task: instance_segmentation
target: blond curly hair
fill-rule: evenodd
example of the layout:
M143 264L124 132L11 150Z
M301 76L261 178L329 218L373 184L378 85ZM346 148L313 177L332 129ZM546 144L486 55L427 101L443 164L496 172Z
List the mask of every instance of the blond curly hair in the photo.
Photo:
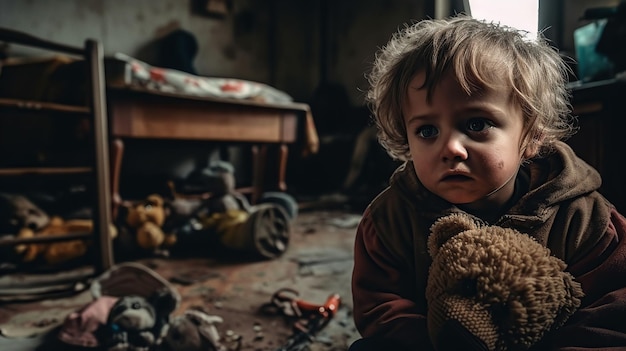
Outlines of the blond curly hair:
M492 22L482 21L462 14L444 19L430 19L408 24L394 34L388 43L377 52L372 69L367 76L370 85L366 98L378 129L378 140L392 158L402 160L411 159L402 109L411 79L419 72L424 72L426 76L425 86L429 97L445 72L452 71L463 89L471 95L485 89L501 87L502 82L511 90L512 102L520 105L524 118L524 135L522 148L531 143L537 143L538 155L548 153L555 141L567 139L576 132L575 121L570 114L571 109L567 87L569 67L561 56L540 33L533 39L528 38L526 32Z

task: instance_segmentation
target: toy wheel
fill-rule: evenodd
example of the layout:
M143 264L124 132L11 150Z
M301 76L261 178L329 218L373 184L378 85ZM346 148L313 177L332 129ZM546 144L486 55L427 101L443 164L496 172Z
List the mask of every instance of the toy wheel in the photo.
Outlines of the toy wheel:
M284 209L290 220L294 220L298 214L298 205L295 199L290 195L286 193L282 192L266 192L261 195L261 197L257 203L271 203L280 206Z
M281 255L287 250L290 236L290 219L286 212L281 207L274 204L267 203L256 205L251 208L250 215L245 226L246 230L251 236L253 247L256 252L263 258L275 258Z

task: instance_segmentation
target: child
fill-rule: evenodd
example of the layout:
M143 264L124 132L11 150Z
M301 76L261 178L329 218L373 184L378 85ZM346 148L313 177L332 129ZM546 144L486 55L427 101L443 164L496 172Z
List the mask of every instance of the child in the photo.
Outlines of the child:
M514 228L535 238L568 264L568 269L582 285L585 295L580 309L559 329L542 340L542 350L588 350L613 347L626 348L626 219L597 191L601 183L600 175L582 160L562 141L575 132L569 113L566 65L557 52L544 41L527 39L521 31L460 15L444 20L425 20L404 28L379 52L369 79L371 87L367 94L379 132L379 141L392 157L405 161L391 177L389 186L373 200L365 211L356 234L352 286L355 324L363 337L352 344L350 350L433 350L427 331L425 291L430 261L426 246L429 229L437 218L453 212L466 212L490 224Z

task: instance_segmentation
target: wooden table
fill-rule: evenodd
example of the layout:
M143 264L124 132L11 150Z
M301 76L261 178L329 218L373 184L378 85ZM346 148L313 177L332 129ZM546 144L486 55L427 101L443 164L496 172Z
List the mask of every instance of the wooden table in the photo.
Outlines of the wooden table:
M273 104L244 100L198 97L130 88L111 88L107 90L108 105L113 142L112 161L112 189L114 196L114 202L121 200L119 193L119 179L125 139L196 140L247 144L252 146L253 170L252 184L250 188L237 190L250 193L253 204L269 186L283 192L287 188L285 179L288 145L297 142L302 142L305 148L314 153L317 149L317 140L309 106L303 103ZM268 159L268 150L276 150L277 169L267 170L265 166ZM268 170L276 181L267 178Z

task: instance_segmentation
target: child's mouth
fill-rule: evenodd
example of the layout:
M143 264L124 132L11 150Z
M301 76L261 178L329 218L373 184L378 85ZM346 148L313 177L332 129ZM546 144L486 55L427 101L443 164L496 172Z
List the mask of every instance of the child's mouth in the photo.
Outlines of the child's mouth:
M452 174L450 175L444 176L442 179L442 181L466 181L471 180L471 178L465 175L457 174Z

